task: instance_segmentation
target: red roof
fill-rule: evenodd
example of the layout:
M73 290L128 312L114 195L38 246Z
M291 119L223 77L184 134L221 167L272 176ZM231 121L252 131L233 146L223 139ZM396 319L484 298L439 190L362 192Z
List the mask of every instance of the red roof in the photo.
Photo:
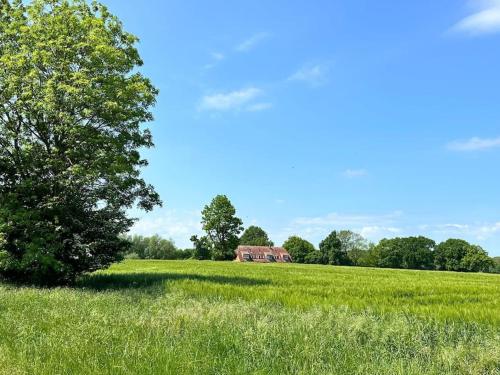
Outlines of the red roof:
M291 262L291 257L289 253L283 247L253 246L241 245L236 249L236 260L241 262L245 261L266 262L272 262L274 257L274 261L279 262ZM269 259L268 255L273 256Z

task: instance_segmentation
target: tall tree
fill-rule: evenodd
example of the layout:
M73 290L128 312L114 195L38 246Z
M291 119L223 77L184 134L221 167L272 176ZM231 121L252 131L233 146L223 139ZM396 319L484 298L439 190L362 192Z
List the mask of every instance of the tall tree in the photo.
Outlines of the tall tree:
M34 0L27 5L19 0L12 1L2 0L0 6L0 236L0 274L15 279L41 283L59 283L72 281L80 274L102 268L117 260L128 243L118 236L129 229L134 221L126 215L126 209L138 204L141 209L149 210L161 203L158 194L140 178L140 168L147 165L137 150L153 146L150 131L141 127L141 123L152 120L151 108L158 92L136 68L143 65L135 45L137 38L123 30L122 25L103 5L82 0Z
M283 247L288 251L292 258L293 262L298 263L306 263L306 260L309 254L314 253L316 250L313 244L297 236L291 236L283 243Z
M338 240L339 238L341 244L342 251L346 253L351 263L355 265L359 265L362 263L361 259L364 259L367 255L369 245L367 240L362 236L349 230L342 230L337 233Z
M231 260L235 258L235 251L239 242L238 234L243 230L241 219L235 216L236 210L228 198L224 195L218 195L213 199L211 203L204 208L202 212L202 220L203 230L205 230L213 246L212 255L215 260Z
M319 249L322 254L324 264L339 265L347 265L351 264L349 257L345 248L343 248L341 240L338 236L336 231L332 231L319 245Z
M250 226L245 230L240 238L240 245L257 246L274 246L274 244L269 238L266 232L261 228L257 226Z

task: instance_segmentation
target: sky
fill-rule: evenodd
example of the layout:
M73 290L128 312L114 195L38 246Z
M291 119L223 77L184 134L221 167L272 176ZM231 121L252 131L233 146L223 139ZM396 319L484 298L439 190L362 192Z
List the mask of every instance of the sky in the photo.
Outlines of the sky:
M189 236L201 233L201 210L217 193L229 196L245 226L260 225L278 246L290 235L299 235L317 245L331 230L352 229L373 242L385 237L424 235L439 241L449 238L463 238L484 247L491 255L500 255L500 0L424 0L418 1L378 0L273 0L203 1L185 0L103 0L123 22L125 29L141 38L138 47L145 64L140 70L161 90L154 110L155 120L150 124L156 147L143 153L151 164L142 172L145 179L156 187L165 205L147 214L134 210L130 214L139 218L131 233L146 235L157 234L173 239L179 247L190 247Z

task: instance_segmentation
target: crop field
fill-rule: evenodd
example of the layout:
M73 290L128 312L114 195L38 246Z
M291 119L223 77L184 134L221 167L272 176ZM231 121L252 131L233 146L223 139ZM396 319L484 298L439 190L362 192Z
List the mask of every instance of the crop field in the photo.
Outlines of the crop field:
M261 264L184 261L152 261L128 260L109 269L84 278L74 287L50 289L18 286L0 282L0 374L293 374L500 374L500 275L396 270L304 265Z

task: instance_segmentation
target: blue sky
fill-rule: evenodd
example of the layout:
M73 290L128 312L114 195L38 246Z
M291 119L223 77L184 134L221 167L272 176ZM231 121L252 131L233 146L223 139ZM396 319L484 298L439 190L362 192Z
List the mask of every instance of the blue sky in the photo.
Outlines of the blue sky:
M261 225L278 245L294 233L316 244L333 229L352 228L374 241L387 237L423 234L437 240L458 236L481 245L493 255L500 255L500 0L425 0L412 2L391 0L265 1L236 1L150 0L146 2L106 0L110 10L121 18L126 29L140 37L139 49L145 63L142 70L160 90L152 129L157 147L144 153L151 162L143 176L156 187L166 205L148 214L132 212L141 219L132 230L140 235L157 233L174 239L180 247L190 246L189 236L200 231L200 210L217 194L227 194L245 225Z

